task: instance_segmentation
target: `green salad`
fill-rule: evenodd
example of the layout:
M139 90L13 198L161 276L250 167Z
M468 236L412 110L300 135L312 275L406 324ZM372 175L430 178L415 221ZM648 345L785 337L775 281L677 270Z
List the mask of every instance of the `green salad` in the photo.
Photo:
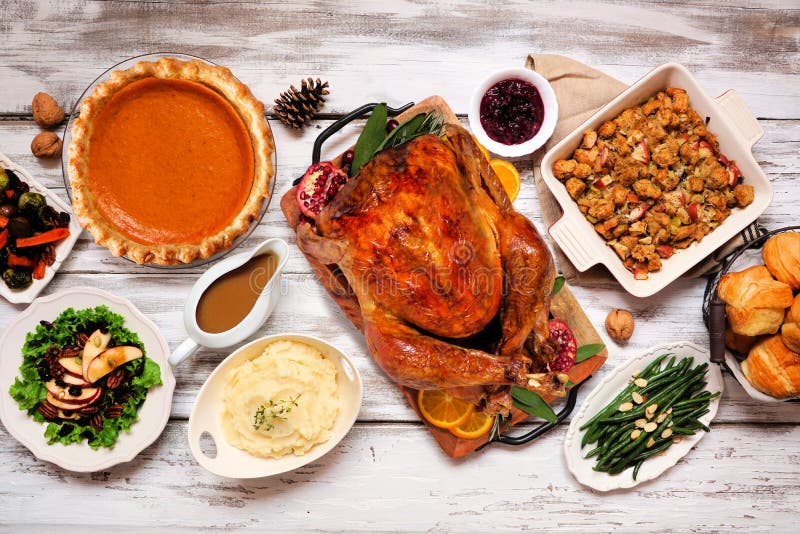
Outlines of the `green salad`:
M23 361L20 367L21 377L17 377L9 392L21 409L26 411L34 420L46 424L44 435L50 444L59 442L65 445L85 441L94 449L101 447L112 448L123 430L127 432L138 418L138 409L145 401L149 388L162 383L160 366L146 355L145 348L137 334L124 327L124 318L103 306L81 310L67 308L51 323L43 320L33 332L28 333L22 351Z

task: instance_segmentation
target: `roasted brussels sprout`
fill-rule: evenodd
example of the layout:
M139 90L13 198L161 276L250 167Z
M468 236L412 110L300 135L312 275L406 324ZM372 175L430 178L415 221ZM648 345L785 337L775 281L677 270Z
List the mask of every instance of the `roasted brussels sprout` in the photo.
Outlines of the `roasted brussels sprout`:
M24 268L18 268L10 267L5 270L2 275L3 280L10 289L24 289L30 286L32 282L32 274L31 270Z
M51 206L47 205L39 211L38 217L32 218L34 224L39 230L44 231L52 229L58 226L59 222L59 213Z
M10 184L10 180L6 170L0 167L0 193L4 192L8 188Z
M18 207L20 211L28 216L32 220L38 219L40 211L47 206L47 203L45 197L39 193L28 191L21 194L18 203Z

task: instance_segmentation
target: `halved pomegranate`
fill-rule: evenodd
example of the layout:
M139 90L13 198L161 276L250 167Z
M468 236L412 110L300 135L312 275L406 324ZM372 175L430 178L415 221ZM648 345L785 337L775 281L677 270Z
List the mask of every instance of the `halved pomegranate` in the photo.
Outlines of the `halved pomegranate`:
M320 212L334 197L348 179L347 174L330 162L326 161L313 164L308 168L297 188L296 198L301 212L308 217L315 220Z
M577 349L577 343L574 334L566 323L559 319L551 319L549 323L550 336L557 348L557 354L554 360L549 365L551 371L560 372L567 372L574 364L576 359Z

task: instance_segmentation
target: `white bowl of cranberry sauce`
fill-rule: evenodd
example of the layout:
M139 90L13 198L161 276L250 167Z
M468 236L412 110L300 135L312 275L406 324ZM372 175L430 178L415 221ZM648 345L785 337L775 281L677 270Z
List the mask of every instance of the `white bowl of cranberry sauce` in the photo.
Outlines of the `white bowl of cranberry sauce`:
M477 140L493 153L506 157L517 157L530 154L540 147L550 138L555 128L558 115L558 106L555 94L548 81L536 72L522 68L514 68L497 71L488 76L476 87L471 98L469 114L470 126Z

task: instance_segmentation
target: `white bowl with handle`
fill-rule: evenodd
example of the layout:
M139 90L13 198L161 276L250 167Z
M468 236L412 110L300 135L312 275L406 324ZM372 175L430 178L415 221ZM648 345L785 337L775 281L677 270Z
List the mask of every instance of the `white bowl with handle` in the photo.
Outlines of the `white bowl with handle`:
M324 340L311 336L291 333L265 336L240 347L219 364L206 381L199 392L189 420L188 431L189 446L198 463L210 472L225 477L243 479L267 477L297 469L319 458L334 448L351 429L359 413L363 394L361 377L355 365L342 351ZM317 349L336 366L337 394L339 401L339 411L333 426L331 437L325 442L316 445L302 456L288 455L278 458L265 458L252 455L231 445L225 441L222 423L224 388L229 372L246 361L260 356L269 344L284 340L300 342ZM202 439L212 439L215 452L207 454Z
M668 63L654 69L606 105L547 152L541 163L541 170L544 181L562 208L563 214L549 229L550 234L579 272L598 264L604 265L627 292L638 297L647 297L661 290L711 254L758 218L771 202L773 193L769 181L753 156L752 147L763 135L763 130L739 94L732 89L715 98L710 98L687 69L676 63ZM670 86L684 88L689 95L690 105L702 117L708 117L708 129L718 136L720 151L730 160L735 160L744 177L744 183L754 187L754 201L747 207L733 209L729 217L699 243L694 243L663 261L661 270L649 273L647 280L636 280L617 255L580 211L577 204L569 195L564 184L553 175L552 166L559 159L570 159L573 152L581 143L584 131L597 129L602 123L615 117L624 110L642 103L652 96Z

